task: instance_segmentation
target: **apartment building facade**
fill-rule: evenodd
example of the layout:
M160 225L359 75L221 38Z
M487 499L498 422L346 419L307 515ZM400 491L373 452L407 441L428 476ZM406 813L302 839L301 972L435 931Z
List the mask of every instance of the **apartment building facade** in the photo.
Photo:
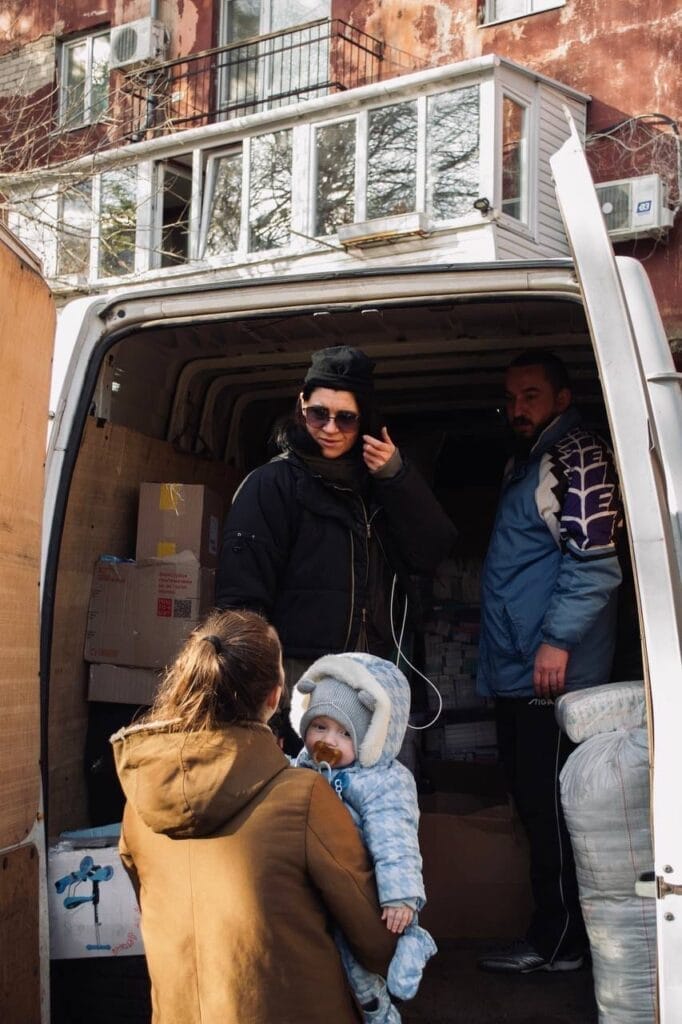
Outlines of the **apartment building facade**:
M550 180L548 157L568 133L566 114L573 117L585 142L595 181L618 183L599 192L617 251L644 260L674 349L682 345L682 317L676 300L682 268L680 221L680 10L675 0L596 3L592 0L462 0L426 4L400 0L160 0L130 3L11 3L0 21L0 132L3 144L2 190L10 226L38 252L58 297L152 281L179 283L205 275L248 276L367 264L458 262L550 258L569 254Z

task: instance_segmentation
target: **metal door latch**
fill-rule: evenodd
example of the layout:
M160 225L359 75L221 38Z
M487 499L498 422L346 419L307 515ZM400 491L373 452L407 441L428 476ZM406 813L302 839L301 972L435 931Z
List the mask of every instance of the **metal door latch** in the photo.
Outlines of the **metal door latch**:
M652 872L644 872L635 883L635 892L637 896L644 897L662 899L669 895L682 895L682 885L669 883L661 876L657 876Z

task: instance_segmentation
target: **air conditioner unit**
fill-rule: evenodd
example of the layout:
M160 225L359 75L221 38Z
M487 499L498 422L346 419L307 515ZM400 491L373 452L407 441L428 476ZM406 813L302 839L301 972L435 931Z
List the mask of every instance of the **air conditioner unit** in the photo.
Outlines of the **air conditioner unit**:
M599 183L595 186L610 238L617 240L639 237L658 236L673 225L674 211L667 207L667 185L658 173L632 178Z
M151 18L144 18L111 28L110 36L110 69L128 68L140 64L157 62L165 59L168 39L167 31L163 23Z

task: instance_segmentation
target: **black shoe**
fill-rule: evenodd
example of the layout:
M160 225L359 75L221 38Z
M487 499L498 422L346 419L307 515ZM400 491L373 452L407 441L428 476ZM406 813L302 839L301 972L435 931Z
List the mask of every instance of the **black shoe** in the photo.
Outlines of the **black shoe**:
M516 974L524 974L539 971L569 971L576 970L582 967L584 960L583 953L569 954L560 953L552 960L546 959L533 948L531 944L524 940L517 940L508 946L500 948L481 958L477 962L478 968L485 971Z

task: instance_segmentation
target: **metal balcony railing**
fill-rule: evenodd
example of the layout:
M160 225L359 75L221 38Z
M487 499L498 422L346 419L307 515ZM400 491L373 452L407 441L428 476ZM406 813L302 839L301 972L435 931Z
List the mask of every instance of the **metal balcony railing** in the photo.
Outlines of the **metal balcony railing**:
M416 69L420 64L408 54L398 50L338 19L323 19L175 59L124 77L118 94L121 109L116 120L125 138L135 140L202 125L354 88Z

